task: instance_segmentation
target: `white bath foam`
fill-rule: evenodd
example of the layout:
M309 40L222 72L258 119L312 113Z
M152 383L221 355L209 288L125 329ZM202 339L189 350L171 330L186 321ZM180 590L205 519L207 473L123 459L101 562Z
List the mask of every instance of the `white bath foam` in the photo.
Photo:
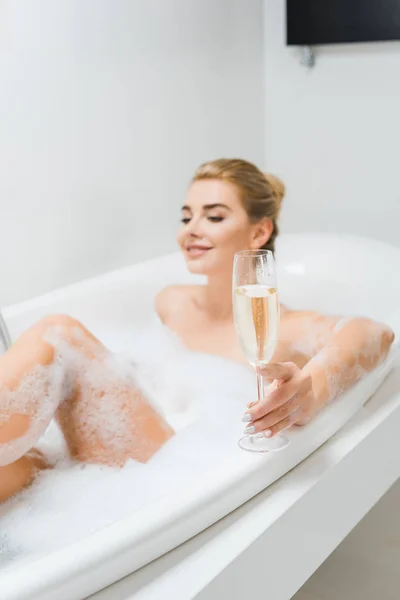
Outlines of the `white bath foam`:
M115 348L126 353L118 357L118 368L127 368L125 361L134 362L136 374L143 388L155 404L160 405L171 423L178 422L187 424L145 465L131 461L122 469L72 464L66 459L65 446L57 428L53 422L38 446L58 464L54 469L41 473L31 488L0 508L0 565L5 566L42 553L46 553L77 540L135 511L199 477L218 462L227 459L236 445L243 428L241 418L247 402L255 396L255 376L251 370L221 358L185 351L177 339L159 324L140 334L114 340Z
M121 470L89 465L76 465L62 464L38 477L33 487L3 508L5 514L1 519L1 549L5 548L10 559L10 551L22 556L47 552L72 542L133 512L200 476L217 462L228 456L236 442L237 435L227 435L223 428L207 426L204 422L194 424L179 432L146 466L132 461Z
M187 425L196 420L202 415L208 415L211 421L215 418L228 418L237 412L242 413L247 403L256 398L256 382L254 372L248 367L234 363L221 357L187 351L177 336L161 324L156 318L151 326L141 331L125 332L116 336L108 331L104 337L109 341L108 346L117 353L115 358L123 372L127 362L134 367L136 379L147 397L151 400L159 411L165 414L171 425L176 427L176 423Z

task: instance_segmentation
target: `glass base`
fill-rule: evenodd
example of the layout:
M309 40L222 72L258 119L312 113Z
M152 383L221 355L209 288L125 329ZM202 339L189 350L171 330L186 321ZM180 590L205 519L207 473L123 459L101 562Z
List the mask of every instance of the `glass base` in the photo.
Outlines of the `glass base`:
M238 443L240 448L248 451L261 453L270 452L277 452L287 447L290 443L288 438L279 434L272 438L267 438L261 434L247 435L241 438Z

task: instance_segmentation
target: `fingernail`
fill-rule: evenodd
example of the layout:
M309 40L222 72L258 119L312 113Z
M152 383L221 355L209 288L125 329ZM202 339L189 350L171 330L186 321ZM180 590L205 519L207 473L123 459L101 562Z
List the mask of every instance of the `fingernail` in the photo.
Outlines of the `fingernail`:
M266 437L270 437L272 435L272 431L271 430L268 430L264 431L264 436Z
M252 421L252 416L248 413L246 413L242 418L242 422L247 423Z
M251 425L252 426L249 426L244 429L244 433L248 434L252 434L255 433L255 426Z

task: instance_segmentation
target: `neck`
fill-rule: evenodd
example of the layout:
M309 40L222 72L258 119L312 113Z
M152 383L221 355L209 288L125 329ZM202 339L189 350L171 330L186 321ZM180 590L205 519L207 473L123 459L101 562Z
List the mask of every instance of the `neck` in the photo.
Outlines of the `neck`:
M232 277L230 272L228 276L224 277L220 275L213 276L208 278L208 282L203 291L201 303L201 308L208 313L210 317L217 319L232 319Z

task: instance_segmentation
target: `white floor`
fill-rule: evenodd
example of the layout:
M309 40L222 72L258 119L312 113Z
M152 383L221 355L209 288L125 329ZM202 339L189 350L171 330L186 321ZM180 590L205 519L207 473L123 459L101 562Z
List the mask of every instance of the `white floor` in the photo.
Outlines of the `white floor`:
M398 481L375 506L325 562L297 593L291 600L399 600L400 592L400 483Z

